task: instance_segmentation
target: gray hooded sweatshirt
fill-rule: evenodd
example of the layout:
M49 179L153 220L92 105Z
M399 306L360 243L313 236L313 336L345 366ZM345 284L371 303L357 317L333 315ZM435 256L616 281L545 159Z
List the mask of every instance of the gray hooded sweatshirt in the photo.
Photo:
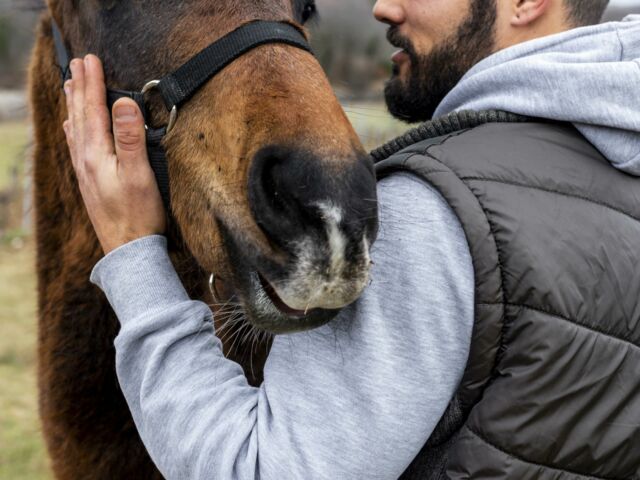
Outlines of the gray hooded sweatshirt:
M379 183L381 233L371 253L375 262L371 284L359 300L328 325L307 333L277 336L265 368L265 381L258 389L248 385L240 366L224 358L213 328L209 306L189 299L168 258L164 236L149 236L124 245L101 260L93 270L91 280L104 290L123 326L116 340L117 374L140 435L156 465L167 479L397 479L428 439L456 389L466 365L473 322L474 276L470 254L461 226L449 206L436 191L408 174L397 174ZM439 107L438 115L461 109L501 109L532 116L572 122L616 167L640 176L640 17L629 17L626 22L584 28L518 45L489 57L471 70Z
M570 31L533 40L499 52L480 62L469 71L438 107L435 116L466 109L476 110L497 109L534 117L570 122L617 168L633 175L640 176L640 15L630 15L621 22L611 22L592 27L578 28Z

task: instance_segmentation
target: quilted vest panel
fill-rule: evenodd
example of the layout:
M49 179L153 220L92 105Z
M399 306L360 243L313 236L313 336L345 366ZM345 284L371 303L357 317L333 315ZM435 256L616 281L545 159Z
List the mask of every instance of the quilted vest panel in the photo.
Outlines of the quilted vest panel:
M475 324L468 366L454 401L425 447L401 478L406 479L515 479L519 480L640 479L640 179L618 171L570 125L543 123L491 123L418 142L376 164L380 178L399 170L412 172L437 188L459 217L468 240L475 271Z

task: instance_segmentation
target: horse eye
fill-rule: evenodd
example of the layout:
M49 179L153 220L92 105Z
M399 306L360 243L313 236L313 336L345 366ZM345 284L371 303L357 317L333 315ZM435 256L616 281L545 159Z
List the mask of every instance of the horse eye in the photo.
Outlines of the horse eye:
M304 7L302 14L302 23L305 23L311 19L316 13L316 8L315 3L311 2L312 3L307 3Z

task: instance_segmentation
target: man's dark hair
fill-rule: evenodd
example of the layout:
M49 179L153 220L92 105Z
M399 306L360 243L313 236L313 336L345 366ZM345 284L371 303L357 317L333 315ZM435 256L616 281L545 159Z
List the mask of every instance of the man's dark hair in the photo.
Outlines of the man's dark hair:
M609 3L609 0L565 0L566 7L569 21L575 27L594 25L600 22Z

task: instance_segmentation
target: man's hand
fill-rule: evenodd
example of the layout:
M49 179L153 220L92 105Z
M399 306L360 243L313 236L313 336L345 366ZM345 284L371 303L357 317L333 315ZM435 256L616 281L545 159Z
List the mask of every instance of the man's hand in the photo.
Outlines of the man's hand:
M147 158L144 121L137 104L132 99L119 99L113 107L113 135L110 116L106 103L106 90L102 65L95 55L87 55L84 60L74 59L71 63L72 79L64 83L69 117L63 125L79 185L89 216L105 254L124 244L147 235L164 233L166 225L164 208L154 175Z

